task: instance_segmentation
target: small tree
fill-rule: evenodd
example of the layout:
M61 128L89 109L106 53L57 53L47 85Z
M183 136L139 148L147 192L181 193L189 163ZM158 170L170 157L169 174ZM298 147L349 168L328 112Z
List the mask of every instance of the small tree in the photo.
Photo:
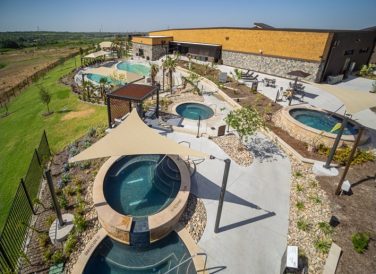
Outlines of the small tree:
M51 100L51 96L49 92L43 87L41 87L39 91L40 97L42 103L46 104L47 108L47 114L51 113L50 112L49 108L49 104Z
M368 71L368 66L367 65L363 65L359 73L361 75L359 76L364 76L368 75L369 69Z
M179 56L180 55L177 55L173 58L172 58L169 56L168 55L163 63L163 67L168 71L170 90L171 94L172 94L173 81L172 80L173 76L173 72L175 72L175 70L178 64Z
M248 136L252 135L261 127L263 127L264 123L262 118L257 111L257 110L251 107L244 107L230 112L225 119L226 124L230 127L234 128L238 132L239 136L239 145L238 149L240 150L242 148L242 144L243 138L247 143L248 139Z

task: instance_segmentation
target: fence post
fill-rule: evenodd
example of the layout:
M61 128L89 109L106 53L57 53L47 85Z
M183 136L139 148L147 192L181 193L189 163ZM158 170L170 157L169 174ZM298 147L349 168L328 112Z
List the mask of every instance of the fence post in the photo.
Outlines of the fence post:
M13 273L15 270L12 265L11 261L9 260L8 256L5 251L1 243L1 240L0 243L0 254L2 254L2 256L4 259L9 268Z
M22 187L24 191L29 204L32 211L33 215L37 215L36 214L34 210L32 202L27 190L23 179L21 177L21 181L20 182Z

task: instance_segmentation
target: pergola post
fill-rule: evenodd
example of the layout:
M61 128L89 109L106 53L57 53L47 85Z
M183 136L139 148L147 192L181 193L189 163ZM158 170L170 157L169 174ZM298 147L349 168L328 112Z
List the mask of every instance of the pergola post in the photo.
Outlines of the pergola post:
M111 97L106 94L107 98L107 106L108 120L109 128L112 128L112 124L111 120L112 122L111 111Z
M223 206L224 198L226 191L227 184L229 172L231 161L230 159L225 159L224 162L225 162L225 166L223 176L222 185L220 194L219 199L217 213L215 223L214 232L217 233L219 232L219 227L222 210Z
M156 115L156 118L159 118L159 98L160 84L157 84L157 91L156 106L156 113L155 111Z
M64 223L61 212L60 207L58 203L54 188L50 170L47 170L45 173L47 179L47 183L49 188L53 204L57 217L60 227L64 226Z

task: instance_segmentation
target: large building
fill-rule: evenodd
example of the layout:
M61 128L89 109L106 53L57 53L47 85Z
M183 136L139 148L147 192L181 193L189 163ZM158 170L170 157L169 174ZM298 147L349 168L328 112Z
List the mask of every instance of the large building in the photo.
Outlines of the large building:
M369 63L375 47L376 35L376 30L372 28L361 30L325 30L303 29L288 29L274 28L265 24L256 23L254 28L238 28L224 27L162 30L149 32L149 36L133 37L133 54L151 60L155 60L167 53L178 52L184 55L188 54L195 58L203 60L217 62L236 67L252 70L283 77L288 77L287 73L294 70L301 70L310 74L306 79L311 81L320 82L325 81L328 76L334 76L342 74L346 76L360 69L362 65Z

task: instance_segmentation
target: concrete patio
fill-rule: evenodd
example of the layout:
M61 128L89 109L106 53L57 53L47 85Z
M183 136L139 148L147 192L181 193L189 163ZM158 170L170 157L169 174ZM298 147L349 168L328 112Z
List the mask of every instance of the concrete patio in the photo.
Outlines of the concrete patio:
M224 163L221 159L207 160L197 165L197 171L192 179L192 192L204 201L207 213L207 225L199 245L208 255L208 265L209 273L278 273L280 269L281 259L286 248L287 242L289 207L289 198L291 175L291 169L289 159L272 143L260 133L249 140L248 146L255 158L251 166L243 168L232 161L222 214L219 234L214 234L214 226L217 210L219 194L222 180ZM213 142L205 138L196 138L191 135L173 132L175 133L168 133L166 137L179 141L187 141L191 143L191 148L203 151L222 159L229 157Z

